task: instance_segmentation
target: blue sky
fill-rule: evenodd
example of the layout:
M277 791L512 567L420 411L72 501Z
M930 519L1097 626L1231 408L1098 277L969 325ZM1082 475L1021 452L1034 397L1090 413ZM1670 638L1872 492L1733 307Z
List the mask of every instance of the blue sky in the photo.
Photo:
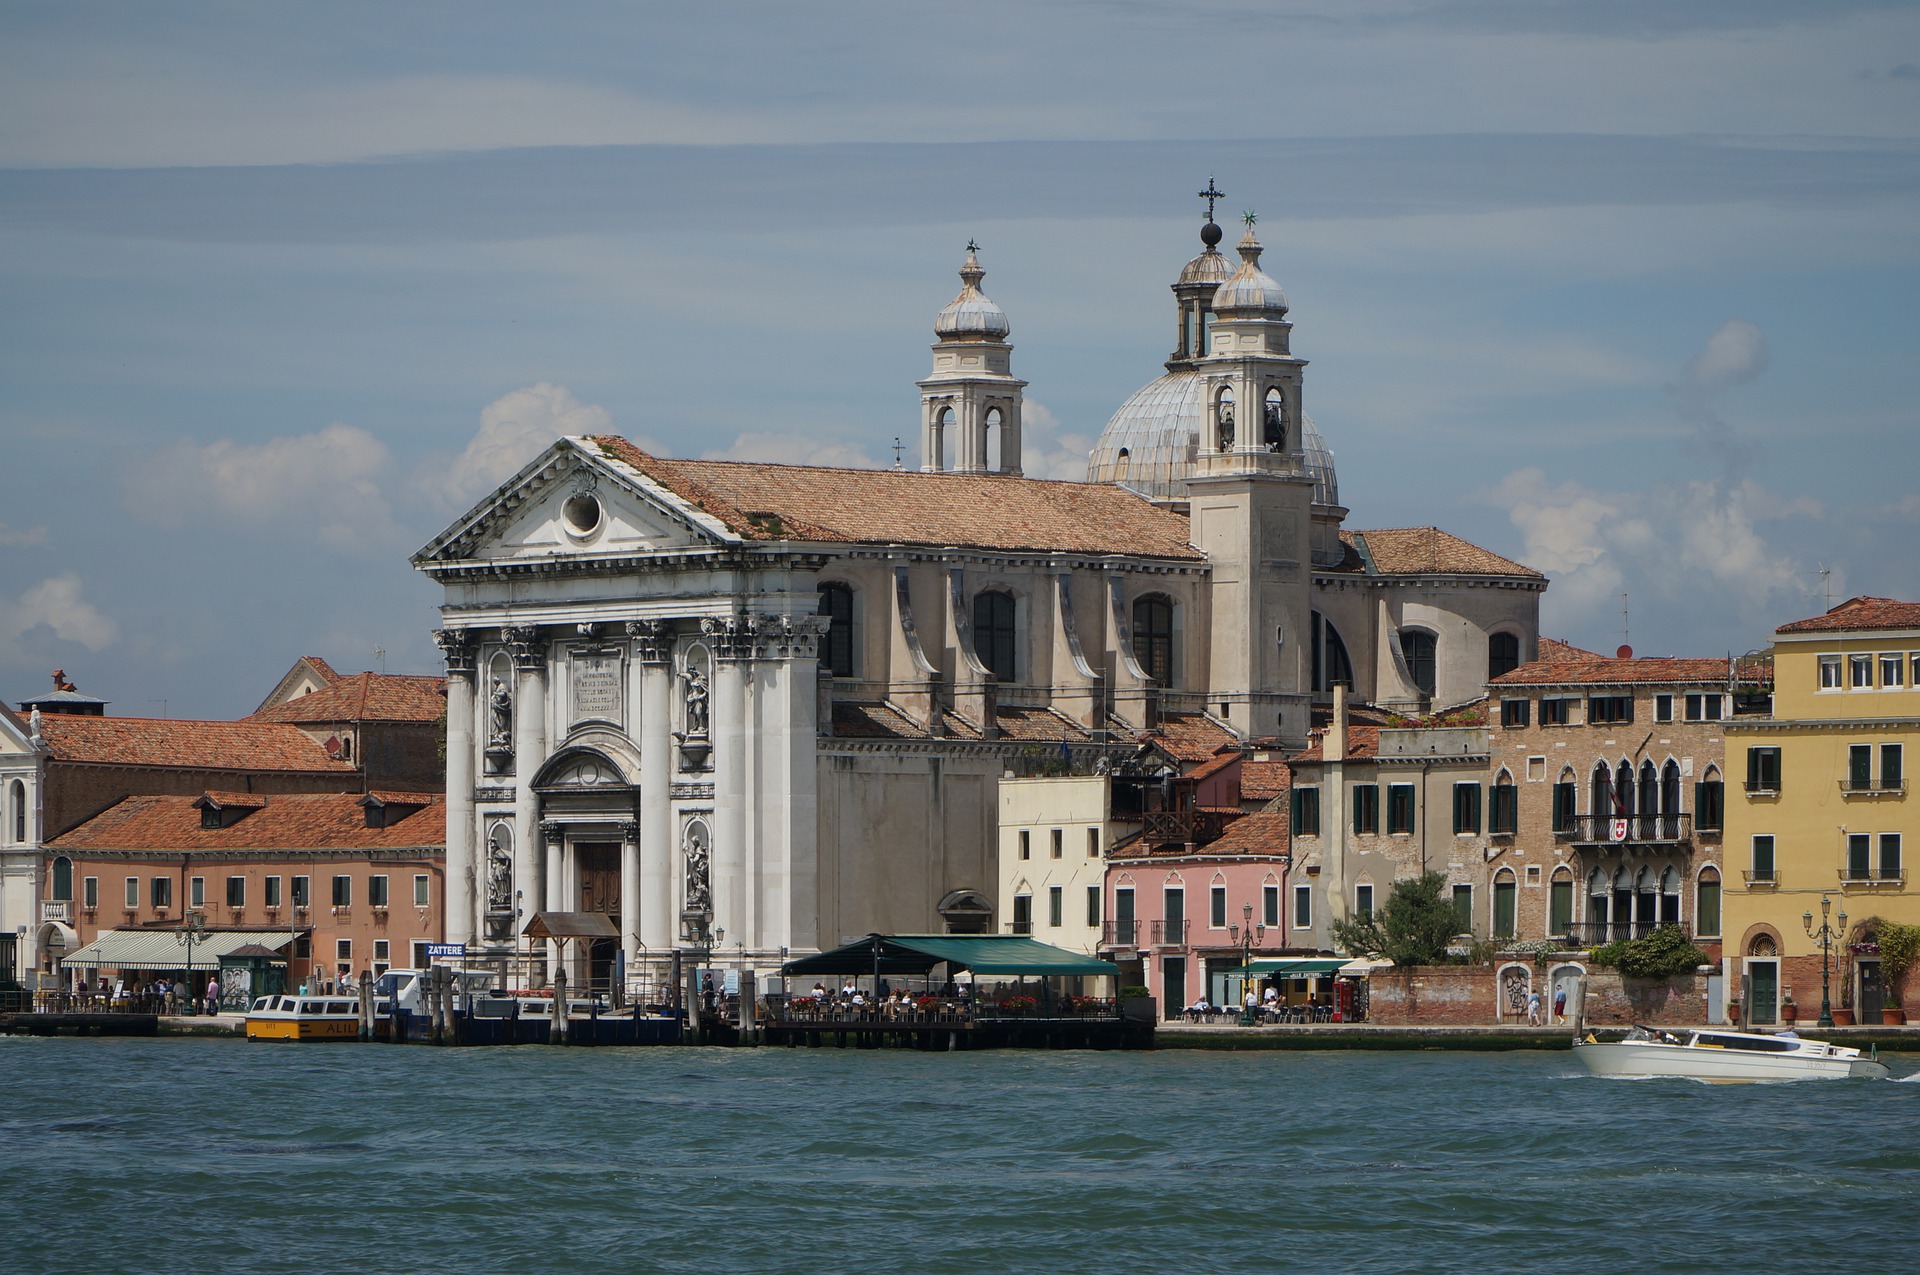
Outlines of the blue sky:
M962 245L976 237L1034 405L1028 471L1070 478L1111 411L1157 371L1172 341L1170 280L1195 247L1200 185L1217 178L1230 216L1253 208L1309 367L1306 406L1335 452L1354 527L1438 524L1550 572L1544 629L1610 651L1626 623L1641 653L1714 654L1764 645L1771 627L1858 591L1920 599L1920 319L1920 10L1904 4L1454 2L678 5L12 4L0 9L0 696L35 693L55 666L126 714L248 712L297 654L319 653L345 669L432 670L433 591L406 557L554 432L612 428L669 453L883 465L896 434L912 444L933 314L953 295Z

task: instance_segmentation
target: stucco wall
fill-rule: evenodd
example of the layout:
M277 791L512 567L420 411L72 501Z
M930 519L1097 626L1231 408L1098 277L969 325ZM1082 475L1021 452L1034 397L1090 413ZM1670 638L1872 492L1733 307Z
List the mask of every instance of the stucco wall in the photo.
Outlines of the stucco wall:
M1543 1016L1550 1016L1552 1000L1550 978L1560 977L1554 969L1505 962L1492 966L1444 966L1380 969L1370 975L1369 1020L1384 1025L1419 1026L1488 1025L1515 1020L1501 1013L1501 974L1508 968L1521 968L1543 997ZM1636 1022L1663 1025L1703 1025L1707 1020L1705 975L1691 974L1663 980L1625 978L1615 971L1588 969L1585 1019L1590 1025L1628 1025ZM1575 1006L1568 1004L1568 1020L1572 1021Z

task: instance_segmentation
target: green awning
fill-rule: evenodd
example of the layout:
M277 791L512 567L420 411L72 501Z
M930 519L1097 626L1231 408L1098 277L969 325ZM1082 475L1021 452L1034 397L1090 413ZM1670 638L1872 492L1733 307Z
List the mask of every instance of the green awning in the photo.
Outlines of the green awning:
M62 958L66 966L128 970L181 971L188 969L188 950L177 929L108 930L100 933L94 941ZM192 949L192 969L218 969L218 957L231 954L241 948L255 945L275 950L287 947L293 936L285 929L274 931L207 931L195 939Z
M1019 936L983 935L874 935L832 950L787 962L782 972L789 975L898 975L924 975L941 962L980 975L1095 976L1116 974L1115 964Z
M1349 963L1345 958L1275 958L1251 961L1247 966L1224 971L1229 974L1265 976L1300 977L1329 973L1340 969Z

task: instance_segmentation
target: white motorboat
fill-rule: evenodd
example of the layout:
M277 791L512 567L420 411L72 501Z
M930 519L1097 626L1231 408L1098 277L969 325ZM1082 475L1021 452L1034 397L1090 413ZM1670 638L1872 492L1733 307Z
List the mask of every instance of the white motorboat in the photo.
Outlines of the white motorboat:
M1871 1053L1798 1037L1792 1033L1758 1034L1727 1030L1696 1029L1673 1032L1637 1026L1621 1042L1599 1042L1591 1035L1573 1045L1573 1053L1594 1075L1621 1077L1680 1077L1712 1082L1739 1082L1890 1077L1890 1070Z

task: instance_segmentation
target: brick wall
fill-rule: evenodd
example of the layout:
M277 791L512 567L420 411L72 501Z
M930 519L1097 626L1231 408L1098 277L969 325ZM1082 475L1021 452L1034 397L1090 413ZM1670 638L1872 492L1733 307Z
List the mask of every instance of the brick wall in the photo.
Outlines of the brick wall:
M1499 1014L1499 978L1503 966L1444 966L1376 970L1370 977L1369 1019L1377 1024L1401 1026L1473 1026L1526 1021ZM1596 1025L1625 1025L1636 1022L1669 1025L1700 1025L1706 1022L1706 975L1693 974L1665 980L1628 979L1611 970L1588 970L1586 1021ZM1532 986L1542 993L1544 1015L1551 1011L1551 968L1531 967Z

